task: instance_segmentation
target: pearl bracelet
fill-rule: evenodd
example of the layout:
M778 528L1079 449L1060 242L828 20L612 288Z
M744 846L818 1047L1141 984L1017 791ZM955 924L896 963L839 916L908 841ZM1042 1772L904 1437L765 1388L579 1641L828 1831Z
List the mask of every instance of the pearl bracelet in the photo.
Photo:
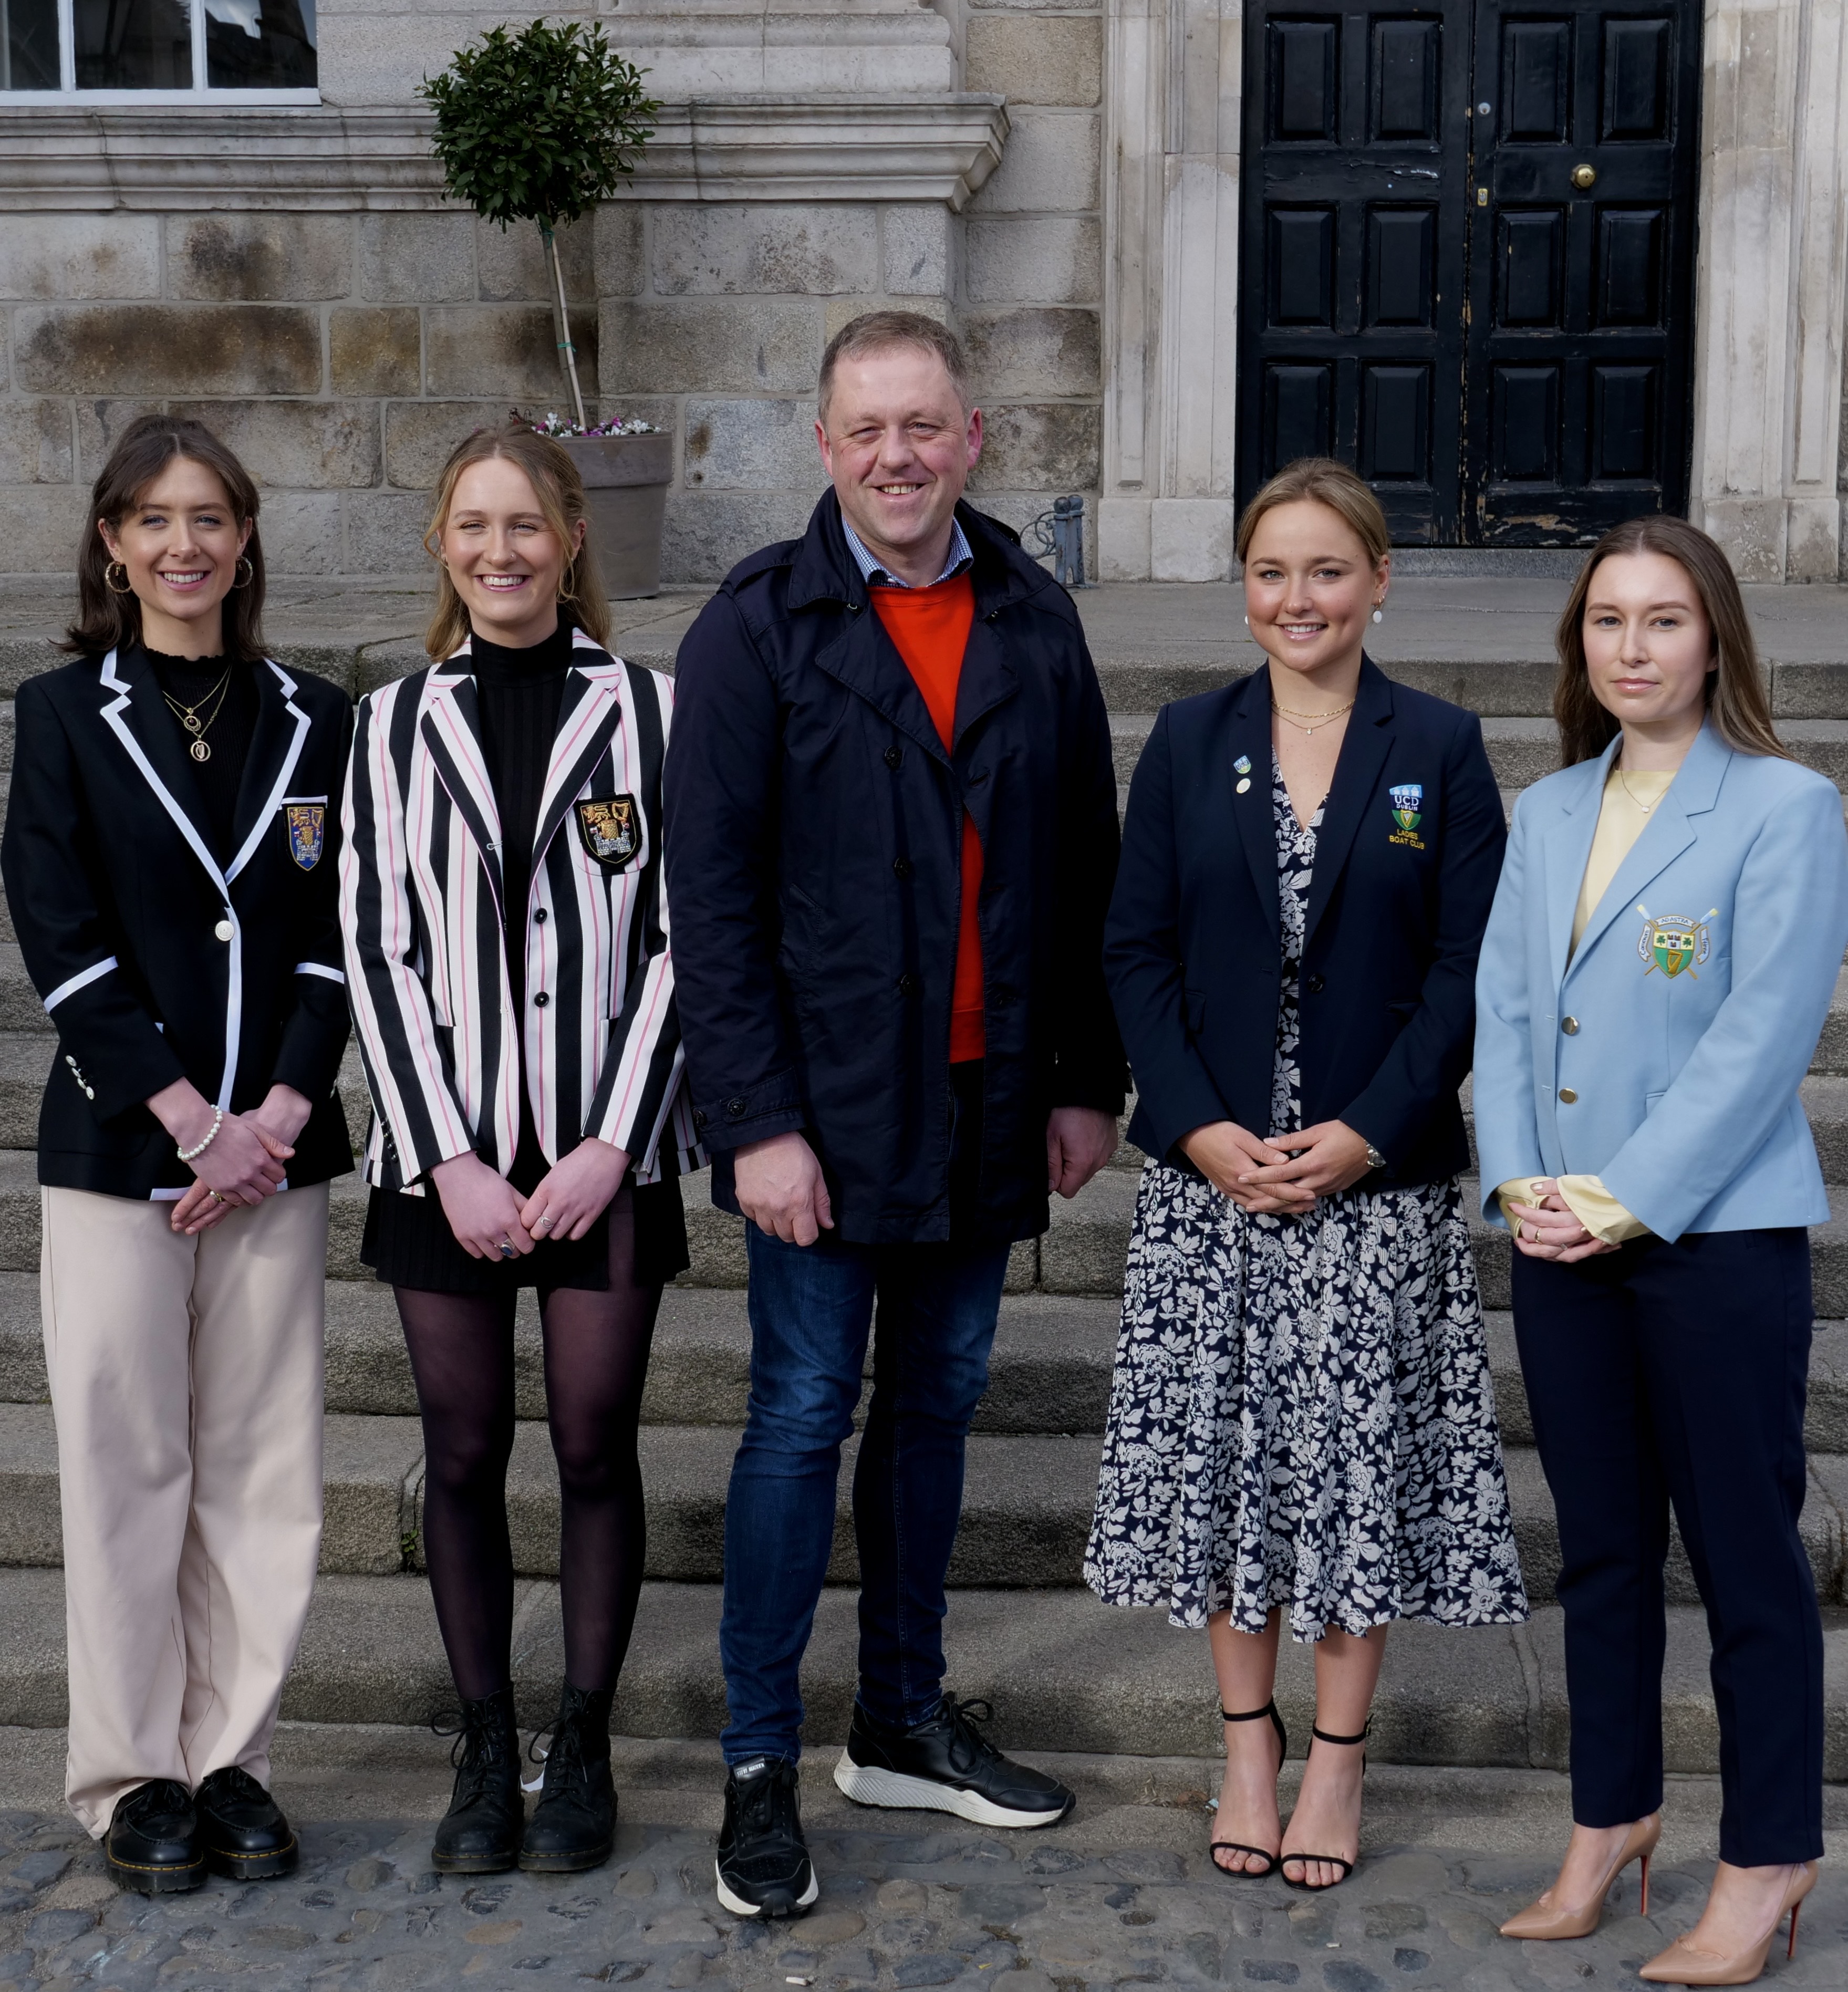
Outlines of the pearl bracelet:
M225 1117L223 1108L213 1107L212 1124L206 1134L190 1149L176 1148L177 1158L183 1162L189 1163L203 1153L211 1144L220 1131Z

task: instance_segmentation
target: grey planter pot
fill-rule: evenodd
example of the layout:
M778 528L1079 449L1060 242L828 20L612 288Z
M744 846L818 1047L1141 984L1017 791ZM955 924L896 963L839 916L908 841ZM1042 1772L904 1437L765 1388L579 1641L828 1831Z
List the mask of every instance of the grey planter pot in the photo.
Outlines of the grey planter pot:
M606 595L613 600L649 596L659 593L665 500L672 476L672 438L665 433L560 438L577 465L586 489L590 538Z

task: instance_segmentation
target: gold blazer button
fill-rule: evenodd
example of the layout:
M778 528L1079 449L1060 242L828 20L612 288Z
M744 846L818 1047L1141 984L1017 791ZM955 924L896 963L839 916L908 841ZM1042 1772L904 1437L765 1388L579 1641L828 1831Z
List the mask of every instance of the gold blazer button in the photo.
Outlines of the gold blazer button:
M1580 1028L1578 1019L1569 1015L1563 1018L1561 1027L1564 1034L1570 1035L1577 1035Z
M1576 1103L1578 1096L1576 1091L1570 1087L1562 1087L1558 1093L1558 1098L1563 1103L1569 1104Z

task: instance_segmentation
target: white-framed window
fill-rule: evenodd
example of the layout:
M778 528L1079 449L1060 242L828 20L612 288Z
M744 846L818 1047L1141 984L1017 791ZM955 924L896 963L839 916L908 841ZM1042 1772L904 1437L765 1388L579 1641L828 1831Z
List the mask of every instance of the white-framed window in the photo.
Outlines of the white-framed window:
M138 105L188 103L318 104L315 0L0 0L0 107L70 102Z

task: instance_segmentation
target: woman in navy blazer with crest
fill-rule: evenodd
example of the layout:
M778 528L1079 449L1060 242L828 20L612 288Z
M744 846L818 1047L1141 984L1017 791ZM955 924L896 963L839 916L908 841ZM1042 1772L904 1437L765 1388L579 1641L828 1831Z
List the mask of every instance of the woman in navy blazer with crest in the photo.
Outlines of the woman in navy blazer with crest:
M1618 1872L1640 1858L1646 1914L1648 1861L1661 1831L1665 1566L1672 1505L1707 1614L1720 1742L1720 1868L1700 1922L1641 1970L1655 1983L1736 1985L1760 1975L1772 1932L1814 1885L1822 1839L1823 1646L1816 1591L1798 1523L1806 1488L1802 1424L1812 1308L1807 1225L1828 1220L1829 1205L1798 1090L1825 1021L1848 939L1848 844L1835 786L1790 759L1774 733L1744 606L1724 552L1683 520L1650 517L1615 528L1591 551L1560 621L1556 708L1566 766L1522 794L1481 958L1474 1100L1486 1216L1514 1230L1514 1322L1539 1451L1558 1513L1575 1830L1556 1882L1503 1930L1524 1941L1590 1935Z
M1525 1618L1459 1176L1469 1154L1457 1091L1469 1063L1476 957L1505 844L1502 807L1473 714L1389 680L1362 652L1390 578L1385 520L1370 490L1340 464L1310 459L1283 471L1254 500L1239 528L1249 624L1269 667L1160 714L1134 779L1106 943L1106 970L1139 1094L1130 1138L1145 1151L1087 1581L1110 1602L1168 1605L1173 1623L1209 1629L1220 1690L1228 1762L1212 1856L1223 1872L1319 1889L1342 1881L1358 1857L1361 1752L1388 1623L1403 1616L1464 1625ZM1274 1783L1287 1741L1271 1696L1283 1616L1297 1639L1318 1642L1315 1744L1288 1831L1279 1826Z

